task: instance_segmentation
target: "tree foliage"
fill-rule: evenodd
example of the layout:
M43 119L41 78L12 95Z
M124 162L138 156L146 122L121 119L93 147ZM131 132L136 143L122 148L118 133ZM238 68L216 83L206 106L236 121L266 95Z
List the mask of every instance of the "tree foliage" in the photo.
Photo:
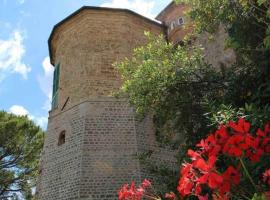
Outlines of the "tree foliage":
M129 97L139 112L144 112L150 109L154 110L155 119L160 131L165 127L167 133L178 130L191 137L196 132L208 132L199 130L200 124L216 125L232 118L237 118L240 114L253 120L252 123L261 124L269 116L265 110L269 110L270 88L269 78L270 73L269 46L267 42L269 25L269 1L223 0L212 0L208 1L198 0L180 0L190 5L189 14L193 20L194 26L194 32L190 34L193 38L202 32L214 33L220 25L224 26L229 35L227 42L227 46L234 49L237 55L236 62L224 71L218 71L204 60L200 47L191 45L186 42L176 48L171 44L167 44L161 36L157 39L149 36L149 45L135 50L133 58L118 65L124 80L123 90ZM172 130L168 131L169 126Z
M194 141L194 137L200 138L199 135L194 135L195 132L199 132L202 127L198 122L203 122L205 117L203 115L206 111L205 103L204 99L219 95L220 90L223 86L221 73L215 71L213 67L205 62L201 53L202 49L197 46L179 46L175 48L172 44L166 42L162 36L156 38L146 33L149 40L148 45L135 50L132 59L119 64L118 67L122 76L125 81L122 90L128 95L131 102L137 109L138 113L142 114L152 111L154 114L154 118L157 129L158 138L160 142L166 144L173 138L176 145L179 145L179 140L183 139L183 135L188 134Z
M176 2L189 4L190 8L187 14L191 17L194 26L193 30L183 42L181 46L176 47L165 41L162 36L157 38L148 34L149 42L146 46L136 49L132 58L117 64L124 81L122 92L129 97L131 102L140 114L151 112L154 116L157 137L162 145L169 145L174 148L181 148L181 152L194 145L204 136L220 124L242 117L250 121L252 125L261 127L265 122L270 120L270 25L270 2L266 0L180 0ZM235 63L224 70L215 70L214 66L206 62L203 55L202 47L190 43L190 38L196 38L203 32L214 33L221 24L229 34L226 43L227 48L233 48L237 56ZM179 160L183 160L184 154Z
M0 199L15 198L19 194L26 199L31 199L32 195L32 190L36 182L36 178L38 171L39 158L43 145L43 138L44 134L43 131L25 116L17 116L1 111L0 114Z
M213 33L221 23L229 34L227 41L227 46L234 49L237 55L237 59L234 65L229 67L226 71L227 86L223 99L214 105L215 114L221 116L217 112L222 113L224 107L236 111L227 117L238 115L241 111L244 116L246 114L254 124L261 124L268 118L267 111L269 111L270 89L270 85L269 81L270 75L270 45L269 41L270 21L270 2L266 0L212 0L208 1L196 0L178 0L178 2L187 3L190 5L190 9L189 14L193 20L196 34L205 31Z

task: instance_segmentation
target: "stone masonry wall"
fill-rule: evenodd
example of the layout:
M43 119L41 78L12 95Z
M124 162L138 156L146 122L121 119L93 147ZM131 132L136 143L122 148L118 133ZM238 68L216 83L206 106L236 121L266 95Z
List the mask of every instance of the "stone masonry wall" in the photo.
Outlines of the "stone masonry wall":
M58 112L62 108L68 98L70 98L66 107L72 106L75 103L86 100L88 97L99 96L111 96L113 92L118 91L122 83L121 78L117 71L112 65L114 62L121 61L125 58L131 56L134 48L141 46L147 41L144 35L144 31L150 31L155 34L161 34L164 28L158 24L123 11L97 10L85 9L57 29L52 40L53 52L55 59L55 64L60 63L60 87Z
M140 164L136 156L139 152L136 124L132 107L128 104L126 99L118 100L109 96L114 92L118 90L122 83L121 78L112 65L115 61L119 61L131 56L134 48L141 46L147 41L143 34L145 30L150 31L155 34L160 34L164 31L162 26L138 16L125 11L95 10L82 10L56 29L52 38L51 43L53 54L51 58L55 64L60 63L59 104L57 109L51 110L42 158L37 194L38 200L107 200L117 199L117 191L122 184L133 181L140 182L141 178ZM59 146L60 136L65 131L65 143ZM66 99L70 99L65 106Z
M117 199L117 190L124 184L132 181L141 182L140 169L140 165L135 155L138 151L138 142L136 136L136 130L133 110L129 105L126 100L119 100L112 98L107 98L107 100L102 102L99 100L105 98L99 98L97 102L93 102L83 105L87 111L84 137L83 152L82 169L80 191L81 199L93 199L97 200L104 199Z
M117 190L125 183L129 183L132 181L141 182L141 177L140 164L136 156L139 151L138 137L136 137L136 130L137 130L134 111L124 98L121 100L108 97L101 97L97 98L92 98L61 113L50 117L49 122L48 134L46 138L38 191L38 200L64 200L68 199L91 200L106 200L117 199ZM64 129L66 133L65 143L59 146L58 144L59 136ZM148 138L146 135L144 146L150 146Z
M39 200L50 200L73 199L78 199L79 193L80 176L80 172L82 156L82 147L83 141L84 125L85 121L83 115L82 117L78 106L68 112L68 115L57 115L49 118L48 128L47 133L45 137L45 141L40 169L39 182L37 190L38 193L37 196ZM62 131L65 131L65 143L59 146L58 144L59 136Z

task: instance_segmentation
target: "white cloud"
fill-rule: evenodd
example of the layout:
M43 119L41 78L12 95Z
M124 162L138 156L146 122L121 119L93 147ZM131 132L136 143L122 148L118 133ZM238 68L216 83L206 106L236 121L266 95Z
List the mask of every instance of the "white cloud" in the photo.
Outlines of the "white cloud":
M110 0L110 2L105 3L100 6L104 7L121 8L129 9L139 13L140 14L150 18L154 19L153 9L155 4L155 2L154 1L136 0Z
M31 70L31 68L25 64L22 60L23 57L25 53L25 49L23 43L23 39L24 39L21 32L17 30L11 34L9 39L7 40L1 40L0 38L0 81L2 81L5 77L11 73L18 73L22 75L24 79L27 79L27 75Z
M14 114L17 115L22 116L29 115L28 109L27 111L23 106L16 105L14 105L10 107L9 111Z
M39 126L45 130L47 126L48 120L48 118L46 117L40 116L42 117L36 117L33 119Z
M10 107L9 110L10 113L20 116L28 116L29 119L32 120L38 125L45 130L47 125L48 119L47 121L47 117L43 116L37 116L31 115L27 109L20 105L14 105Z
M39 85L43 93L46 95L47 99L43 107L44 109L48 111L50 109L51 105L52 96L52 92L53 76L54 68L50 63L50 59L49 57L45 57L42 64L43 70L43 75L39 75L37 78L39 83Z

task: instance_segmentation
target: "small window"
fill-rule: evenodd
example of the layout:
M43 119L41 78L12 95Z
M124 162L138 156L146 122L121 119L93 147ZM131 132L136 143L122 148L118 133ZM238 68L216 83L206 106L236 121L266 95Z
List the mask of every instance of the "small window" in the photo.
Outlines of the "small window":
M184 24L184 19L185 18L181 17L177 20L177 24L181 26L182 25Z
M54 71L53 82L53 87L52 102L52 109L53 109L57 108L58 104L59 89L59 85L60 69L60 64L57 64Z
M66 137L66 131L62 131L59 136L58 142L58 146L60 146L64 144L65 142L65 138L66 140L65 135Z

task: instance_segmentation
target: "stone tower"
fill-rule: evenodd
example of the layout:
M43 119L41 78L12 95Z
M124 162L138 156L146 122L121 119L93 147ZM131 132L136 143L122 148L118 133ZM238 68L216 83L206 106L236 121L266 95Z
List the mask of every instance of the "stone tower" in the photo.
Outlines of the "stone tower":
M156 144L152 121L149 117L140 122L136 121L134 110L128 103L127 99L117 99L112 97L112 93L117 91L121 85L121 78L112 65L115 62L131 56L134 48L144 45L146 41L143 31L149 31L156 35L163 34L170 41L176 44L180 42L186 33L183 27L187 20L183 17L186 6L171 3L156 17L162 24L125 9L118 9L94 7L83 7L56 25L53 30L49 39L49 48L51 63L55 66L53 90L53 97L52 108L49 114L48 128L44 146L37 189L37 200L110 200L117 199L117 191L121 185L132 181L141 182L148 174L141 165L135 155L149 150L155 152L151 158L159 162L173 163L175 153L161 148Z
M151 123L135 121L133 108L128 105L127 99L117 99L112 97L112 93L118 90L121 85L121 78L112 65L115 62L131 56L134 48L145 44L144 31L149 31L155 34L162 34L165 29L163 25L128 10L92 7L83 7L65 19L55 26L49 40L49 46L51 62L55 67L52 109L49 114L49 120L40 170L37 199L42 200L57 200L78 199L82 200L103 199L117 199L117 190L123 184L133 180L140 182L142 178L140 164L135 156L142 149L152 145L154 138Z

